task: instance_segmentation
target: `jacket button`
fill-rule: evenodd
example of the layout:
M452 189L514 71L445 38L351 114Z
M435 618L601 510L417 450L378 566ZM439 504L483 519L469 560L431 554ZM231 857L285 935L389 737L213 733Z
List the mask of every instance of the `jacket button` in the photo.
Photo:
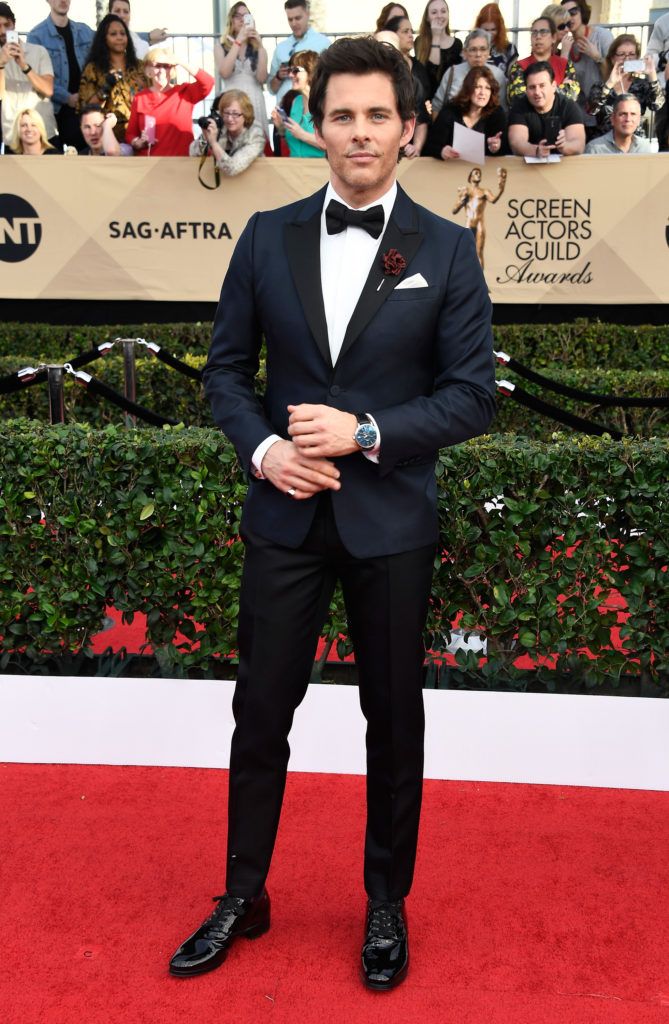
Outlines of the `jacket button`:
M329 394L335 397L339 395L341 391L341 386L334 384L329 389Z

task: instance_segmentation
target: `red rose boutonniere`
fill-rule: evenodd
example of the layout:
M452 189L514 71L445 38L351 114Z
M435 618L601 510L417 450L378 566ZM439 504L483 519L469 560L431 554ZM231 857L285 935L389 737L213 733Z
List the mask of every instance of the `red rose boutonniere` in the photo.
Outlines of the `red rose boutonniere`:
M399 276L406 268L407 264L406 260L397 249L389 249L383 255L383 267L385 275L390 276Z

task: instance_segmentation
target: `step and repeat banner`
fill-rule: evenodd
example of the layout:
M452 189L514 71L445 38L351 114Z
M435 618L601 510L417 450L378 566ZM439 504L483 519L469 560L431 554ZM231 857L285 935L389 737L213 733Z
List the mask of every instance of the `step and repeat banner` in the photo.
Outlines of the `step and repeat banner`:
M219 188L210 192L198 182L198 160L185 158L106 159L10 157L0 159L0 296L5 298L188 301L215 301L236 241L252 212L276 207L309 195L327 181L327 161L315 159L261 159L239 178L223 179ZM416 202L472 230L494 303L661 303L669 300L669 155L569 157L558 164L527 164L516 158L489 161L480 167L459 161L444 163L429 159L401 162L397 171L402 185ZM206 180L213 178L211 164L205 170ZM281 238L277 238L277 259L281 258Z

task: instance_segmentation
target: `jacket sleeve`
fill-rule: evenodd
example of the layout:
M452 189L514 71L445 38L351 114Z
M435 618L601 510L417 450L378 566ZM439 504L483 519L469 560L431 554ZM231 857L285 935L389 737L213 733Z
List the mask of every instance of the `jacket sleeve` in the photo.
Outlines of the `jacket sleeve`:
M254 123L249 129L247 141L236 151L229 155L224 152L222 159L218 161L218 165L224 175L229 176L234 176L243 172L263 153L265 146L265 137L261 128Z
M431 395L417 397L394 407L367 410L377 421L382 441L379 462L381 475L391 472L397 463L409 458L433 454L436 450L462 442L485 432L495 413L495 381L491 323L491 305L486 284L478 261L472 232L463 230L455 247L436 328L435 355L435 386Z
M195 81L187 84L183 87L182 97L195 104L206 98L213 88L215 83L214 78L202 69L199 69L195 76Z
M234 444L245 471L251 472L253 454L261 442L276 432L265 416L262 405L255 391L255 379L258 372L262 335L256 304L254 285L253 250L259 215L255 213L248 223L237 244L224 279L214 325L211 345L203 376L206 395L210 402L215 423Z

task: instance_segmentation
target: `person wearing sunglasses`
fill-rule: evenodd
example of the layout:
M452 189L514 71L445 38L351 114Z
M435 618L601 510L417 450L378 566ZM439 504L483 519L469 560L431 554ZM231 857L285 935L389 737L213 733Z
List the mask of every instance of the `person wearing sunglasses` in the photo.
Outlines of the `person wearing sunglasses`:
M596 118L598 125L603 132L608 132L611 128L611 115L616 97L625 94L634 96L639 104L641 118L648 108L656 113L665 105L664 91L659 83L655 64L651 55L647 54L644 59L645 70L640 73L625 71L626 62L640 59L640 45L635 36L630 34L621 34L613 41L606 58L603 74L605 81L594 84L589 97L589 108ZM636 135L643 136L643 129L638 125L636 131Z
M313 121L308 106L312 79L318 60L318 54L314 51L302 51L294 55L294 62L289 69L292 85L292 101L288 115L284 106L276 107L272 112L272 120L279 134L285 135L290 157L325 157L324 147L320 145L314 133Z
M126 140L139 156L188 156L193 137L192 122L194 105L206 98L214 86L214 78L202 69L197 69L178 60L172 51L159 47L154 47L148 51L145 63L145 72L151 83L150 87L142 90L134 96L126 133ZM176 70L179 66L186 70L196 81L188 83L176 84Z
M566 36L572 37L569 31L569 20L564 10L559 3L550 3L541 12L540 17L550 17L556 25L557 37L554 50L556 54L561 55L561 45Z
M580 92L580 88L572 61L555 53L557 38L557 27L551 17L543 15L533 21L531 27L531 52L529 56L514 62L509 69L508 97L510 102L526 92L525 72L532 63L547 61L553 69L557 90L568 99L576 100Z
M561 50L563 56L572 58L581 90L577 100L583 112L588 141L601 133L594 114L589 110L588 102L593 86L603 80L602 75L605 59L613 41L612 33L602 26L590 24L591 6L584 0L562 0L561 7L568 17L571 39L565 35Z
M262 155L265 147L265 136L261 126L255 119L254 107L248 95L241 90L230 89L216 97L212 104L211 115L200 137L190 145L190 156L202 156L210 152L223 175L230 177L235 176L246 170L256 159Z

